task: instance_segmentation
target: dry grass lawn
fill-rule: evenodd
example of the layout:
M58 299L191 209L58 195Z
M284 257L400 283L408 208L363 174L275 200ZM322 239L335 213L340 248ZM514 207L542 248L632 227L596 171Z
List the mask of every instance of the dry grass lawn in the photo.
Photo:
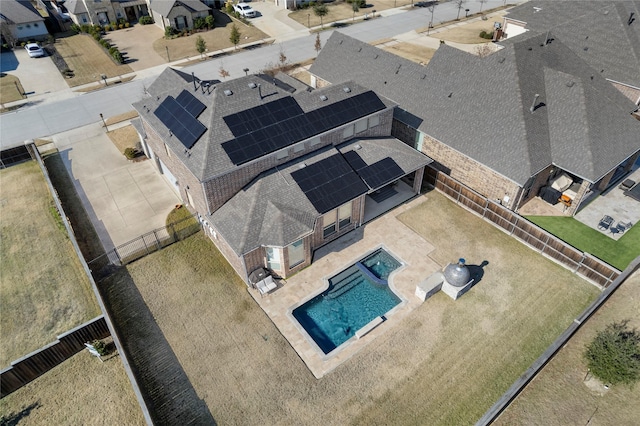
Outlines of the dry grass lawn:
M614 294L596 314L592 316L568 343L497 420L496 425L523 425L542 424L551 426L572 425L637 425L640 418L640 387L615 386L606 391L600 384L591 389L585 379L587 368L582 356L585 346L595 337L596 333L611 323L629 319L629 327L640 328L640 272L635 272Z
M2 73L0 76L0 104L12 102L23 99L24 88L23 88L19 79L15 76L6 73Z
M326 26L334 22L343 20L352 19L354 15L351 4L342 1L338 2L326 3L329 11L322 19L322 23ZM367 1L368 7L360 9L355 15L356 20L363 18L365 14L372 16L374 10L378 12L392 8L397 7L407 6L412 4L411 0L376 0L372 1ZM291 12L288 16L306 27L309 23L311 27L321 26L321 19L315 15L312 8L306 8Z
M30 161L0 171L0 242L0 256L2 263L0 286L0 299L2 303L2 313L0 317L1 340L0 351L0 367L7 367L11 361L19 358L55 340L57 335L67 331L99 315L100 311L89 282L79 262L56 210L40 169L36 162Z
M436 49L426 47L404 42L402 42L389 46L383 47L383 50L387 51L396 55L420 64L426 65L436 52Z
M114 130L110 130L107 134L120 153L124 154L125 148L136 148L140 145L138 133L132 125L128 125Z
M128 112L107 118L105 121L106 121L107 126L125 121L133 119L138 117L138 112L134 110Z
M128 265L127 271L102 284L104 289L135 285L199 397L203 399L218 424L285 424L306 425L471 424L481 416L491 405L599 293L597 288L529 249L475 216L459 208L439 193L433 191L425 196L425 202L401 215L401 221L435 245L436 250L429 255L442 265L463 255L472 266L487 261L482 279L471 291L455 302L440 292L413 312L391 332L386 333L320 380L315 379L295 352L247 292L246 288L207 238L201 233ZM278 291L267 297L278 297Z
M234 19L233 20L227 15L214 9L215 26L212 30L198 33L188 36L171 39L160 38L153 43L153 48L157 54L166 59L168 48L171 61L200 55L196 49L196 40L199 35L205 40L207 51L210 53L218 51L222 49L234 47L233 43L229 40L232 24L235 23L238 28L241 35L241 39L238 47L244 44L261 40L268 38L269 36L256 28L252 26L248 26Z
M145 422L120 358L116 356L103 363L84 350L0 401L0 424L25 426L49 424L57 425L144 425Z
M483 20L471 22L435 33L430 36L443 40L452 42L468 44L485 43L491 40L480 38L479 34L482 30L489 32L493 31L494 22L502 22L506 11L500 11L496 12L490 13L487 16L488 20Z
M86 34L78 34L67 37L56 39L55 47L60 54L65 60L68 66L74 73L74 77L66 79L69 86L72 87L94 82L99 82L103 74L110 78L120 76L124 74L131 73L132 69L127 65L118 65L113 61L105 50L90 36Z

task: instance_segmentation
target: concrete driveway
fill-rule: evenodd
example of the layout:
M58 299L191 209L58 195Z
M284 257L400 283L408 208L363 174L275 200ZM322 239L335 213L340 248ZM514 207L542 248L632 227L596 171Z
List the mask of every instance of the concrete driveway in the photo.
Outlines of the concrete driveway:
M299 37L301 34L305 35L309 33L308 28L292 19L287 16L291 11L276 6L272 1L266 2L257 1L251 3L251 7L258 12L258 17L249 20L254 26L275 39L276 43Z
M37 98L43 95L49 95L55 92L72 92L50 57L30 58L25 50L19 47L10 52L1 53L2 72L18 77L26 93L28 98Z
M117 47L127 59L126 64L130 66L134 71L138 71L153 67L160 65L166 64L166 59L157 54L152 46L154 42L164 36L164 32L157 26L153 24L147 25L136 24L132 27L120 30L108 32L104 37Z
M131 162L120 153L108 137L101 123L96 123L52 136L53 142L58 149L80 197L105 249L109 250L157 228L164 226L167 215L180 201L168 182L154 169L151 161Z

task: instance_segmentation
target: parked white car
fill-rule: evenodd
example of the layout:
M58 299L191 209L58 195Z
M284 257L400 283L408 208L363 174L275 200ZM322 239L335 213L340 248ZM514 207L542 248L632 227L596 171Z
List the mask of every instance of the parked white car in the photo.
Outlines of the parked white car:
M25 45L25 49L28 53L29 57L33 58L37 57L41 57L45 56L45 53L43 49L36 43L30 43Z
M254 9L249 5L246 3L242 2L235 5L234 6L235 11L245 18L252 18L256 16L256 13Z

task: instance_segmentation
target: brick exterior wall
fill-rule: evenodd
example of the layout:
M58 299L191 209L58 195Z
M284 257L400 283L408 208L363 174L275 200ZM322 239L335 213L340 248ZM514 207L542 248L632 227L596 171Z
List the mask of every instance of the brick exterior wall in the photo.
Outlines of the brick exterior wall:
M516 209L522 206L528 201L536 197L539 193L540 188L548 184L549 178L554 167L555 166L549 166L539 173L536 176L534 180L528 190L525 187L522 198L516 207Z
M148 123L144 119L140 119L147 136L145 143L149 145L153 151L155 156L159 158L170 171L178 181L179 191L179 195L185 205L188 201L185 190L189 185L189 192L194 203L193 210L201 213L207 211L203 188L199 181L188 169L177 156L173 151L171 155L167 155L165 144L162 139ZM159 166L154 157L153 162L160 172Z
M247 283L247 274L253 270L246 269L242 258L237 255L218 231L210 225L204 227L204 232L212 241L221 253L243 281Z
M611 81L610 81L612 85L622 93L633 102L638 106L640 103L640 89L627 85Z

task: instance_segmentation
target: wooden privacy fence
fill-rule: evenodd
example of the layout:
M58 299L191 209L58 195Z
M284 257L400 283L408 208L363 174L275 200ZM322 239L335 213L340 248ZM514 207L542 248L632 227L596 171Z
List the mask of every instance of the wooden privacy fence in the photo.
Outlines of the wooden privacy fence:
M56 341L11 363L11 366L0 372L0 398L3 398L13 392L52 369L85 348L84 343L108 337L110 333L105 320L102 315L57 337Z
M510 234L534 249L587 279L605 288L620 275L620 271L587 253L583 252L568 244L512 211L501 205L479 194L447 175L429 168L425 176L427 181L457 203Z

